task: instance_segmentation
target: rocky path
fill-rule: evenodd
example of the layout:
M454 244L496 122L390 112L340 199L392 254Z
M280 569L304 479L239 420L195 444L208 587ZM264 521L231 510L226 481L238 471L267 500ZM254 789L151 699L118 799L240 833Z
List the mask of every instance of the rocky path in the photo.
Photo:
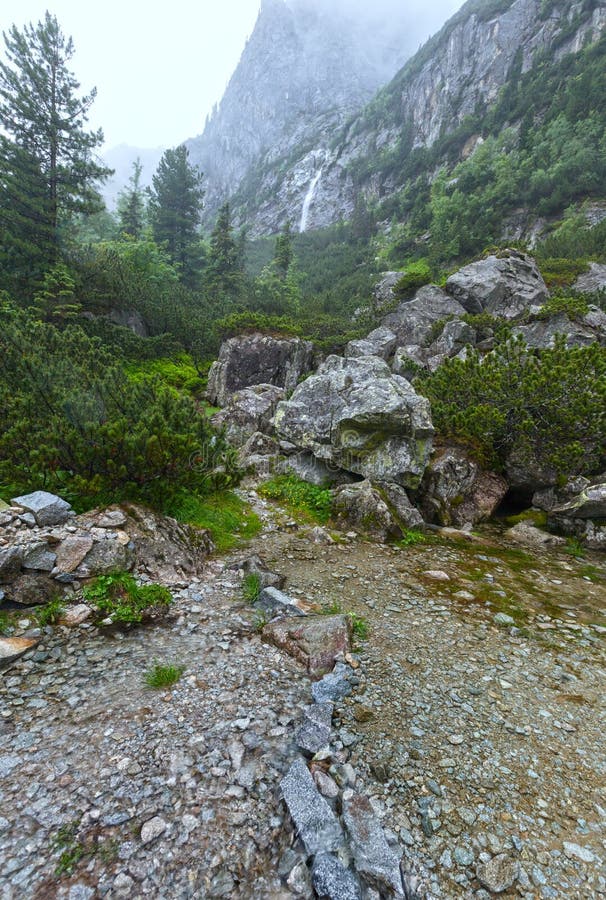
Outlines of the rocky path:
M292 595L353 611L367 621L371 635L361 646L360 686L338 709L336 748L354 765L350 777L371 799L393 841L399 845L418 897L485 897L504 887L503 896L593 898L606 893L606 761L604 696L604 643L606 592L603 564L542 551L540 559L490 539L479 543L440 540L398 550L355 539L330 544L328 535L297 528L256 501L267 526L251 547L287 577ZM0 740L0 898L15 898L217 897L280 898L309 895L308 882L297 877L290 825L280 799L278 783L295 755L292 731L309 699L310 683L295 663L260 640L250 610L240 605L239 576L215 559L202 580L175 586L177 614L172 622L119 635L100 635L95 628L50 629L38 649L3 672ZM181 663L187 670L174 689L154 692L143 685L143 674L153 661Z

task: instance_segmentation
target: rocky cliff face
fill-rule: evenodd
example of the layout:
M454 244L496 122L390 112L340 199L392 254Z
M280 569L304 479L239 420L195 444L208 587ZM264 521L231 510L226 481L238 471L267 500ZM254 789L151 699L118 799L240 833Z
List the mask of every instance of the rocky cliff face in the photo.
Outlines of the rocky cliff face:
M379 0L367 9L354 10L351 4L336 0L263 0L257 23L219 107L207 123L202 135L188 142L191 158L206 175L206 218L211 224L219 204L232 196L243 213L253 209L258 230L277 230L288 215L298 227L318 224L317 205L308 202L303 216L305 201L319 185L323 168L331 157L328 147L337 129L372 98L379 87L387 83L416 46L421 35L404 10L393 15L391 0ZM278 184L279 199L274 197L278 172L282 173Z
M385 66L378 66L374 52L359 59L360 43L354 29L345 33L335 18L329 23L304 0L288 4L280 0L265 2L259 21L217 115L211 120L202 138L191 144L192 153L208 175L210 211L215 209L218 198L232 195L239 214L256 234L274 232L287 217L302 230L328 225L351 214L357 194L384 199L399 190L398 172L365 163L406 141L410 148L432 146L439 137L451 131L478 108L489 108L514 70L528 71L544 52L555 58L580 49L587 40L595 40L606 26L606 1L598 0L471 0L411 59L362 111L355 112L406 49L395 30L392 44L385 38ZM347 119L335 138L335 129ZM474 142L463 152L473 152Z

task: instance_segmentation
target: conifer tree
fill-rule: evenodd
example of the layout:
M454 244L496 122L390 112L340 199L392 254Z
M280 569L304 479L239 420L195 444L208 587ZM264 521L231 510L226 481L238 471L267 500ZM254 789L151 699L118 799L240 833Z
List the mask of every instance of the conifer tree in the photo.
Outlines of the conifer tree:
M156 242L165 248L171 261L179 271L182 281L189 286L195 286L202 265L202 248L198 231L203 203L202 174L189 161L189 151L182 145L174 149L167 150L162 157L152 181L152 187L149 193L149 214L153 235Z
M238 294L242 287L243 279L240 250L233 231L230 205L227 201L219 209L215 226L211 235L207 274L209 285L213 291L234 296Z
M142 165L139 157L133 163L133 169L128 188L121 192L118 198L117 208L120 231L130 236L137 240L141 239L145 223L145 198L141 183Z
M291 224L288 220L276 240L274 258L274 265L278 275L284 280L287 276L293 259L294 251L293 252Z
M56 18L47 12L43 22L28 25L21 31L14 25L4 35L7 62L0 62L0 118L5 132L0 143L0 190L2 194L2 236L0 240L3 258L17 267L30 252L48 266L57 260L59 248L59 230L61 219L73 212L86 213L99 210L103 206L94 184L110 175L110 171L94 161L93 152L103 141L102 131L85 131L88 112L96 96L95 90L84 96L77 95L80 85L68 67L74 52L73 42L63 34Z

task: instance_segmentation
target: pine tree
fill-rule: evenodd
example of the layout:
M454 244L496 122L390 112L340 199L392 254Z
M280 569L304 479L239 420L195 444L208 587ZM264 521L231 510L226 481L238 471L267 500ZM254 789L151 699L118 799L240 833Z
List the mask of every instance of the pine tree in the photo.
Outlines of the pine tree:
M276 240L274 258L274 266L278 275L284 280L287 276L294 256L291 227L290 221L287 221L280 234Z
M145 198L141 183L142 165L139 157L133 163L133 172L129 180L129 187L120 193L117 205L118 219L121 232L130 236L137 240L141 239L145 223Z
M67 66L74 53L73 41L63 34L56 18L47 12L43 22L28 25L21 31L14 26L4 35L7 62L0 63L0 117L5 133L0 146L0 188L2 192L2 219L4 227L1 240L4 259L16 253L18 257L29 249L49 265L58 259L60 219L73 212L86 213L99 210L103 206L94 184L110 175L110 171L94 161L92 153L103 141L102 131L85 132L88 111L96 96L95 90L82 97L78 96L79 84ZM12 259L18 268L19 259Z
M149 214L153 235L156 242L165 248L171 261L177 268L183 282L189 286L195 286L202 264L201 242L198 231L203 203L202 174L189 163L189 153L185 145L164 152L152 181L152 187L149 193Z
M216 223L211 236L207 275L209 286L213 291L232 296L237 296L242 289L243 281L243 273L240 259L241 255L238 243L234 236L231 215L230 205L227 201L218 211Z

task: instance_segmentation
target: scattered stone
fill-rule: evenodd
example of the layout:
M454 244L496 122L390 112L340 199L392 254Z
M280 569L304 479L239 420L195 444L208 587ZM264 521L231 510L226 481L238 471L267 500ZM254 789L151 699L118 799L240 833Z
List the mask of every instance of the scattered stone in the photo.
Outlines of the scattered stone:
M243 572L244 576L253 575L258 577L261 588L273 587L282 590L286 582L286 577L270 571L265 562L257 555L251 555L234 567Z
M495 894L502 893L512 887L519 875L519 863L515 860L505 854L499 854L488 861L479 863L476 868L476 874L480 884L490 892Z
M287 774L281 781L282 795L297 829L297 832L309 855L339 850L344 844L344 835L340 825L333 811L327 802L319 793L307 767L302 759L298 759L291 766Z
M56 549L56 564L58 569L64 573L73 573L83 561L86 556L93 547L93 539L91 535L83 534L66 536ZM122 519L126 522L126 517L120 513ZM98 527L111 527L109 526L104 526L98 525Z
M350 649L350 627L348 618L342 615L332 616L309 617L303 620L295 619L284 619L269 623L262 631L263 639L275 644L301 663L311 676L320 676L331 671L337 658Z
M303 617L307 615L298 605L296 600L274 587L269 586L263 589L253 604L255 609L265 614L270 618L279 617Z
M332 725L332 718L334 706L330 701L323 703L318 703L308 706L304 711L303 723L299 726L295 733L295 740L300 749L313 755L329 743Z
M141 840L143 844L148 844L160 837L167 830L167 824L165 820L158 816L157 816L147 821L142 827L141 832Z
M92 615L92 611L90 607L84 604L77 604L77 605L66 608L60 618L60 624L64 625L67 627L74 627L79 625L88 620Z
M319 681L315 682L312 686L312 696L316 703L331 702L336 702L348 696L352 691L352 685L349 679L349 675L350 671L348 667L342 664L337 664L332 672L326 675Z
M586 848L576 843L568 842L563 842L564 853L570 858L575 858L587 863L593 863L595 860L595 856L593 852Z
M500 612L494 615L493 620L495 624L508 627L515 626L515 619L509 615L502 612Z

